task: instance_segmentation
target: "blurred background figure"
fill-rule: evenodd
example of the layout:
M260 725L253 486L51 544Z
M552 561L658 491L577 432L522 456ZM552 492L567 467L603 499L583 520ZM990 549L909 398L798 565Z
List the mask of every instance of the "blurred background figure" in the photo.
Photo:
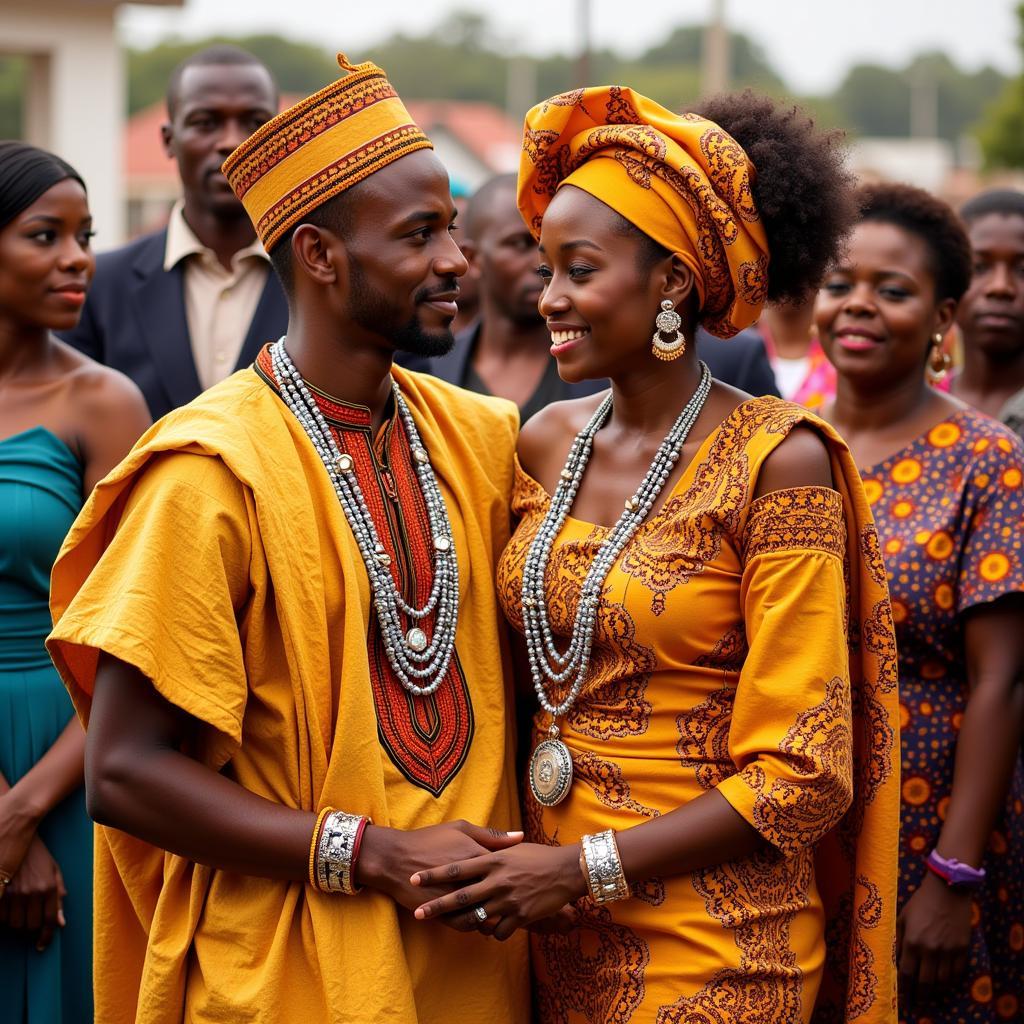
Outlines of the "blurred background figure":
M964 204L961 215L966 224L973 255L973 272L970 286L960 305L957 319L963 339L963 368L950 382L951 393L978 409L1000 420L1020 435L1024 435L1024 193L1011 190L992 190L979 195Z
M479 299L478 276L472 267L459 281L458 313L451 326L452 331L457 334L473 325L479 315ZM466 255L466 239L465 220L471 192L462 181L452 178L451 183L451 192L457 215L455 240Z
M766 307L757 325L757 330L762 339L780 396L816 412L835 397L835 371L822 350L813 321L816 295L812 294L804 302L787 305L774 304Z
M166 154L177 162L183 197L173 208L167 228L99 257L96 279L77 327L62 335L70 344L97 360L125 372L142 390L154 419L187 402L240 367L249 365L263 344L284 334L287 321L287 302L249 219L219 168L229 153L278 111L278 89L269 71L255 56L233 45L214 45L187 58L172 72L167 89L167 122L161 129Z
M516 204L517 175L510 173L494 177L481 186L468 202L461 228L460 245L468 259L479 297L479 319L457 334L453 352L411 366L478 393L506 398L518 405L522 422L552 402L592 394L607 387L607 381L587 381L568 385L559 377L555 360L550 355L552 337L537 305L542 291L537 244L527 228ZM460 310L463 304L460 281Z
M941 344L971 279L971 249L959 220L948 206L921 189L890 183L860 190L861 215L844 256L819 292L815 317L823 348L837 371L837 397L823 412L850 443L872 504L891 594L899 660L902 778L898 959L905 1022L949 1024L1018 1020L1024 999L1024 880L1024 780L1017 754L1024 711L1024 489L1024 446L1011 430L928 386L925 366L942 369Z
M60 158L26 144L0 141L0 738L0 1018L20 1024L87 1024L92 1021L92 825L86 813L83 787L84 733L43 644L51 626L48 601L50 570L66 533L91 489L124 455L150 422L140 391L122 375L102 367L55 338L51 331L72 329L79 318L95 265L90 243L93 228L84 184L75 170Z

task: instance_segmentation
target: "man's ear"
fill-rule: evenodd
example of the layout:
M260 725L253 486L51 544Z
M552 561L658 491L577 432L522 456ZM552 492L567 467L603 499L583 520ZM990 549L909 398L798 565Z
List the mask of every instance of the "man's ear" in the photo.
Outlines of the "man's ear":
M480 249L472 239L467 238L458 241L459 247L468 262L467 276L475 278L479 278L481 274L481 254Z
M173 125L169 122L165 122L160 127L160 134L163 147L165 152L168 157L173 159L175 155L172 148L173 138Z
M294 268L319 285L328 286L347 283L347 263L342 242L336 237L320 228L310 224L302 224L295 229L291 241Z

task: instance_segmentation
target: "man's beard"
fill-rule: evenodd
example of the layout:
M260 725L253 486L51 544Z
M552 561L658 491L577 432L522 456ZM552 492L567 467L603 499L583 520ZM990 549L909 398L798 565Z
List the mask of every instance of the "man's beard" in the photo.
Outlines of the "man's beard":
M370 286L359 262L349 257L351 292L349 314L353 320L366 330L378 334L390 342L396 350L426 357L435 357L449 354L456 339L449 327L431 333L423 328L417 312L406 322L399 322L386 296ZM452 292L456 286L454 280L437 289L424 288L417 292L414 298L417 307L422 302L430 299L432 292Z

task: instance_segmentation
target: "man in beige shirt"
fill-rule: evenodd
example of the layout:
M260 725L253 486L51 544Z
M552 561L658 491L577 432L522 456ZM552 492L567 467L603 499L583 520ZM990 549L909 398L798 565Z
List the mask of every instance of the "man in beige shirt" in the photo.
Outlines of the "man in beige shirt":
M221 172L223 158L278 111L278 90L269 70L252 55L234 46L216 45L186 58L171 75L167 95L168 120L161 130L167 155L176 161L182 185L182 198L173 208L167 228L98 257L97 270L78 327L64 335L65 340L92 357L129 375L143 391L154 419L187 402L240 367L250 364L263 344L285 333L288 305L248 216Z

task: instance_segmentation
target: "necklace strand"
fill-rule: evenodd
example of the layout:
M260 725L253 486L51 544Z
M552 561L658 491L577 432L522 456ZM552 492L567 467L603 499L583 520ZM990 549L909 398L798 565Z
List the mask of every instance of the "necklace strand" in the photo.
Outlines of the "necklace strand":
M414 696L428 696L436 691L445 677L454 651L458 612L459 573L449 515L426 450L397 383L392 380L393 396L410 444L414 466L426 508L432 539L434 559L432 588L425 604L418 608L406 602L396 586L390 567L391 560L382 544L355 473L354 459L340 448L317 403L286 351L284 337L270 347L272 363L282 399L301 425L325 467L365 563L387 657L402 686ZM429 639L419 624L436 609L433 637ZM402 615L413 622L412 628L403 627Z
M554 722L574 706L589 666L595 627L606 578L620 554L651 511L680 456L683 445L711 390L711 375L706 365L701 361L701 376L696 390L657 449L654 459L636 492L625 503L625 509L600 546L582 585L567 649L562 654L556 648L545 601L544 582L553 546L570 512L592 450L594 438L612 411L612 394L606 395L585 428L575 437L546 514L532 542L524 566L521 596L522 613L532 681L540 704L552 717L552 734L558 732ZM559 688L571 678L571 684L563 700L557 704L549 695L544 680Z

